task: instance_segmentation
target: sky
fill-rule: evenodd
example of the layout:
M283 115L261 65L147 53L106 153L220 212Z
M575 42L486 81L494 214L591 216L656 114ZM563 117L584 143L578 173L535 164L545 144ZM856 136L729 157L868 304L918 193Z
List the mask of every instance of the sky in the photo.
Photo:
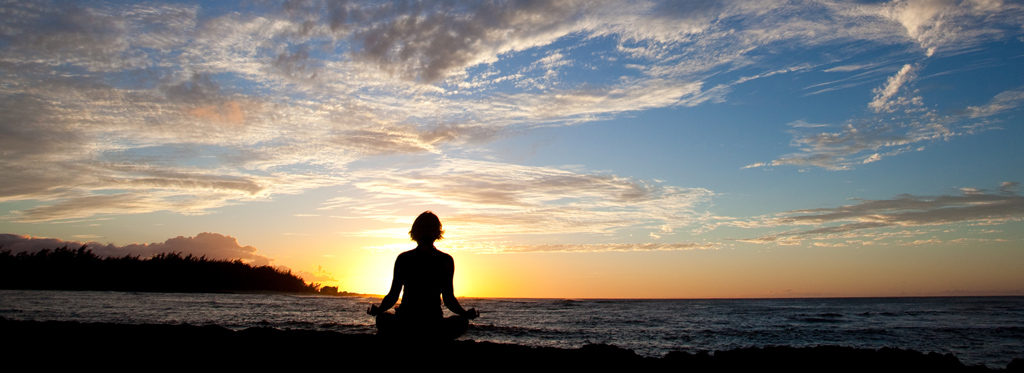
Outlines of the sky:
M200 2L8 1L0 2L0 249L17 252L86 244L99 254L122 256L174 251L280 267L315 282L355 292L381 294L389 288L395 255L415 247L407 232L416 215L430 209L440 217L447 233L435 246L456 258L455 291L460 297L709 298L1024 295L1024 145L1024 2L999 0L817 1L301 1Z

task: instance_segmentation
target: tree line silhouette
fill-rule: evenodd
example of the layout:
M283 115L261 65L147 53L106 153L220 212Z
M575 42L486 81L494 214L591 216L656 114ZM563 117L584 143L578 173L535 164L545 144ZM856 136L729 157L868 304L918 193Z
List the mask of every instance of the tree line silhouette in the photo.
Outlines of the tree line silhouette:
M24 252L12 254L10 250L0 250L0 289L62 290L138 291L157 292L218 292L263 291L305 293L316 293L321 285L314 283L307 284L289 271L282 271L269 266L252 266L240 260L213 260L174 252L157 254L147 259L132 256L100 258L85 246L73 250L66 246L52 250L47 249L32 253Z

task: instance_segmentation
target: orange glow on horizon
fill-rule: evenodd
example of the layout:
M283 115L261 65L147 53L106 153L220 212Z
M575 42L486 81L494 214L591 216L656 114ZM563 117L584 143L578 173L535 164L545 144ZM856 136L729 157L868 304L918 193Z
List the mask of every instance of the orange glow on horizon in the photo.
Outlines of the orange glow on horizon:
M995 250L984 260L956 248L944 249L926 246L893 248L884 246L849 248L842 250L788 247L762 251L740 250L646 251L581 253L484 253L439 247L453 256L456 266L453 287L458 298L699 298L783 298L970 295L1020 295L1019 284L1024 282L1024 275L1012 264L1024 261L1024 254L1007 244L1006 250ZM363 241L362 246L334 249L331 262L322 264L335 276L340 291L368 294L386 294L391 283L394 261L400 250L368 250L363 247L380 247ZM948 251L945 256L927 256L937 251ZM971 276L984 271L988 277Z

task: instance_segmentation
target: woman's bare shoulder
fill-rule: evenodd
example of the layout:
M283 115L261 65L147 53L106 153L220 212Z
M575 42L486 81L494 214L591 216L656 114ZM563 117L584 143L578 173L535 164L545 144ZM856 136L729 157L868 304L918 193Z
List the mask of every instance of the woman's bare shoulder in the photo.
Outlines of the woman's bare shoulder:
M441 255L439 256L441 264L442 265L450 270L454 270L454 261L452 256L446 253L438 251Z
M442 251L438 250L436 251L438 255L448 261L453 261L453 259L451 255Z

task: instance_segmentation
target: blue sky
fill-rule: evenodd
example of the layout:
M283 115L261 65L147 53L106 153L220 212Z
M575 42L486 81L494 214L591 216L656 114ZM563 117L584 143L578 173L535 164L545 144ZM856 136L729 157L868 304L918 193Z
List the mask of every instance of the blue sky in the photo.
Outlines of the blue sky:
M368 293L385 286L363 279L386 271L394 252L410 246L403 237L416 213L429 209L439 213L450 233L443 248L479 265L533 273L544 262L577 261L580 279L552 290L535 286L475 288L468 294L516 296L629 296L574 284L625 254L637 286L680 282L642 296L667 297L697 296L1023 294L1024 278L1010 268L1024 263L1020 232L1024 215L1021 110L1024 97L1024 3L993 0L686 2L630 1L531 1L377 2L308 0L205 4L194 2L7 2L0 6L0 75L0 155L0 226L6 248L34 249L62 242L90 242L115 254L132 250L144 254L171 247L289 267L310 279ZM769 251L782 263L757 269L766 286L736 283L709 293L691 284L719 277L680 277L670 269L746 263ZM852 266L848 276L877 277L879 271L919 283L902 288L855 287L782 273L838 268L853 262L859 249L880 262ZM963 269L971 281L962 287L941 277L965 252L981 259ZM902 271L909 251L936 256L927 271ZM655 262L666 270L642 275Z

